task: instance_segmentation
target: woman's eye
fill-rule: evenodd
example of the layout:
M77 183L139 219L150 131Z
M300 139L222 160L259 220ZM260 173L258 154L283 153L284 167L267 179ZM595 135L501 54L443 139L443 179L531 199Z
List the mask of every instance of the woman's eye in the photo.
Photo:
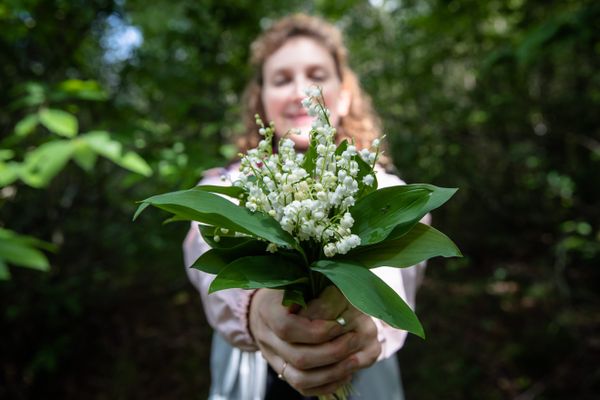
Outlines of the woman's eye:
M277 86L281 86L284 85L289 82L289 78L279 75L281 76L276 76L272 81L273 85Z
M312 80L321 82L326 80L327 79L327 75L324 73L318 72L320 73L315 73L311 74L311 78Z

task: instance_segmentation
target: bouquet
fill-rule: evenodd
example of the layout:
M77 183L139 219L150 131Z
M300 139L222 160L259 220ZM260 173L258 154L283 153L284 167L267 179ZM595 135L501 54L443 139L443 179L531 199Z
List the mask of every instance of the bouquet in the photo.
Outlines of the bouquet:
M257 289L262 288L284 289L283 306L305 306L307 302L316 297L329 285L335 285L354 307L395 327L425 338L423 328L415 314L397 293L370 270L379 266L408 267L436 256L460 256L460 251L448 237L434 228L418 222L429 212L445 203L457 190L425 184L401 185L377 189L377 160L381 153L380 139L374 140L370 149L357 149L353 142L343 141L336 145L336 129L331 126L320 88L308 88L303 105L315 119L310 134L310 145L305 153L296 152L290 131L279 142L274 152L274 124L266 125L256 116L259 132L262 138L257 147L241 155L240 176L228 186L201 185L191 189L153 196L141 202L134 219L150 205L173 213L171 220L192 220L198 222L202 237L212 248L196 260L192 267L216 275L209 289L210 293L229 288Z

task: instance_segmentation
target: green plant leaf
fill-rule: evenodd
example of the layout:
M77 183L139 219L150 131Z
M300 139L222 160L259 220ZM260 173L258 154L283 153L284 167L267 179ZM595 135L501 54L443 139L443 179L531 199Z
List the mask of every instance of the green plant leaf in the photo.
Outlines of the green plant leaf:
M426 189L431 191L430 197L418 216L412 221L400 224L394 228L394 230L388 235L387 239L392 239L397 238L405 234L413 227L415 223L423 218L426 214L439 207L449 200L454 195L458 189L456 188L445 188L427 184L410 184L409 187Z
M266 256L252 256L239 258L228 265L216 276L209 288L209 293L230 288L256 289L261 288L272 288L281 287L309 281L305 269L289 260L278 255L268 255Z
M8 267L1 259L0 261L0 280L10 280L11 276L10 271L8 268Z
M317 152L316 150L317 144L316 139L316 135L312 129L310 135L310 143L309 147L305 153L304 158L302 164L302 168L310 174L314 170L317 156Z
M236 246L227 249L221 248L213 248L201 255L194 263L191 267L213 274L218 274L230 263L241 257L252 256L265 255L267 243L261 241L250 239Z
M19 178L19 176L21 169L21 164L14 162L5 163L0 161L0 188L8 185L12 183Z
M424 188L417 188L410 185L402 185L388 187L375 191L358 200L356 204L350 210L355 221L351 231L361 237L361 246L373 244L384 240L395 227L401 224L415 223L420 219L421 211L430 198L431 190Z
M144 204L149 204L174 214L184 219L197 221L201 223L220 227L262 238L279 246L296 248L300 248L294 238L287 232L283 230L277 221L266 215L259 213L252 213L244 207L238 206L218 195L201 190L190 189L182 191L168 193L154 196L144 200L134 215L134 220L145 208Z
M439 231L427 225L418 222L408 233L396 239L392 240L388 239L382 242L369 246L359 247L340 257L340 259L356 262L369 268L382 266L399 267L409 267L417 264L422 261L438 256L447 257L458 257L462 256L461 252L451 240L445 235Z
M49 268L49 264L45 255L40 251L36 249L30 244L24 243L18 239L4 239L0 241L0 260L18 266L30 268L42 271L47 271Z
M152 176L153 172L151 168L147 162L140 156L136 153L129 151L124 154L119 160L113 160L116 164L122 167L131 171L147 177Z
M382 320L391 326L408 331L422 338L425 337L422 325L413 311L396 292L370 270L361 265L346 261L338 261L320 260L313 264L311 268L326 275L344 295L353 306L367 314Z
M152 170L145 160L137 154L133 152L129 152L123 153L123 147L121 143L112 139L108 131L91 131L81 136L81 139L85 141L94 152L110 160L116 164L126 169L144 176L152 176Z
M301 289L292 287L286 287L284 291L284 295L282 301L282 305L285 307L290 307L294 305L297 305L303 308L307 307L304 296L304 292Z
M61 136L71 138L78 134L78 122L75 116L62 110L44 108L39 111L39 120L48 130Z
M58 85L57 89L68 97L74 97L86 100L97 101L103 101L108 99L108 94L96 80L86 80L70 79L62 82Z
M92 171L97 159L97 155L89 146L84 140L77 139L74 146L73 159L81 168L88 172Z
M213 226L203 225L199 225L198 227L203 238L209 245L212 248L223 248L225 249L234 247L246 242L250 241L255 239L251 237L239 236L235 236L235 233L231 231L226 234L219 233L220 238L219 242L214 240L215 229L220 229Z
M39 118L37 114L30 114L25 117L15 125L14 132L17 137L22 138L27 136L33 132L39 122Z
M209 192L214 193L222 194L233 198L238 199L246 192L241 187L235 186L228 186L206 185L200 185L193 188L193 190L200 190Z
M27 184L33 187L38 188L46 186L65 166L70 159L74 149L73 142L69 140L57 140L48 142L29 152L26 156L19 173L22 180Z
M373 171L370 165L359 156L361 155L355 155L354 160L359 164L359 170L357 175L355 179L359 182L360 189L356 196L359 199L377 190L378 184L377 180L376 175ZM374 176L374 180L372 185L368 186L363 183L363 178L370 173Z

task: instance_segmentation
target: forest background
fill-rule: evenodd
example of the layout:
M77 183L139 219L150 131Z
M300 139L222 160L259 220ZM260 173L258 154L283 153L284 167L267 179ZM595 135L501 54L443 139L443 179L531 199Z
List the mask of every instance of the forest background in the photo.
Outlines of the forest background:
M205 169L225 164L237 151L231 143L241 131L240 96L251 73L247 63L249 42L276 17L301 10L334 20L346 33L352 64L382 118L392 157L403 180L460 188L458 194L433 216L435 225L454 239L466 256L458 260L431 260L417 303L428 339L410 338L399 356L408 399L593 399L600 390L600 2L590 0L411 0L331 1L157 0L150 3L138 0L7 0L0 2L0 325L0 399L169 399L206 398L209 377L208 358L211 332L204 319L199 298L185 276L180 246L188 226L180 223L161 225L164 214L148 212L132 224L135 202L157 193L192 187Z

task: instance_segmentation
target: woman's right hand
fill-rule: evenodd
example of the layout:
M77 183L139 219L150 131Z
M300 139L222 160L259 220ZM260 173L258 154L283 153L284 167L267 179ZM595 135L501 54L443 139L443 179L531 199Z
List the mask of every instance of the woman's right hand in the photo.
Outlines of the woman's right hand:
M364 345L359 334L348 326L342 326L334 320L311 319L294 313L282 305L283 290L260 289L254 294L249 311L249 329L266 360L277 373L283 372L283 378L293 387L305 396L323 395L332 393L341 386L350 382L353 373L360 368L360 361L355 355ZM331 310L332 315L340 315L344 310L346 304L339 304L340 310Z

